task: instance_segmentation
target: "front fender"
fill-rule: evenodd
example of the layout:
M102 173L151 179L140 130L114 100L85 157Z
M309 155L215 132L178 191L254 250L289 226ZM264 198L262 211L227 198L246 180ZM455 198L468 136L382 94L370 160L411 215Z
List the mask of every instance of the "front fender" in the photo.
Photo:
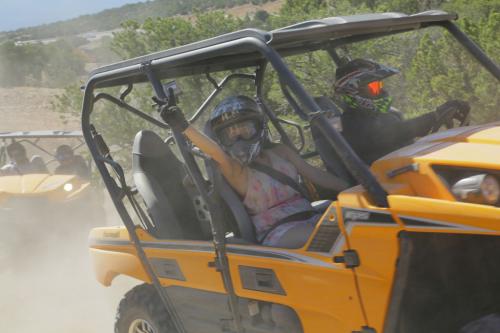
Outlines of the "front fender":
M129 239L129 235L124 227L113 227L111 228L96 228L92 230L89 236L90 257L97 280L102 284L106 286L110 286L114 278L119 275L125 275L151 284L150 279L137 256L135 249Z
M125 275L146 282L151 283L139 260L135 254L126 253L122 252L105 250L94 248L90 248L90 256L97 281L105 286L110 286L114 278L119 275Z

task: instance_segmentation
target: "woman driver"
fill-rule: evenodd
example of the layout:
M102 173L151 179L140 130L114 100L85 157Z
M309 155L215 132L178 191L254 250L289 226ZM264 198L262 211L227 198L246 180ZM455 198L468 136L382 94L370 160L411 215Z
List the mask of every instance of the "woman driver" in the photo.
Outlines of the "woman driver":
M270 144L264 115L254 100L242 95L228 97L216 106L210 118L210 125L217 143L187 123L181 110L175 106L166 107L161 113L162 118L173 128L181 132L207 155L217 162L221 172L228 182L240 196L255 226L257 238L264 245L287 248L297 248L304 245L315 226L319 216L313 209L310 202L296 186L287 185L263 171L254 165L264 165L296 181L301 176L323 187L339 192L347 187L347 183L341 179L308 164L293 150L283 144Z

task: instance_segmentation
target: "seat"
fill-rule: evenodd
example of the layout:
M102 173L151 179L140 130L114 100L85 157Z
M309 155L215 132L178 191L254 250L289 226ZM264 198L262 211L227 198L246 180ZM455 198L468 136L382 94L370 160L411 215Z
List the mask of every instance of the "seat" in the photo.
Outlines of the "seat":
M183 185L183 180L186 175L183 165L172 152L168 144L164 142L157 134L148 130L142 130L135 137L133 147L133 179L137 189L144 200L153 224L150 231L155 237L165 239L204 239L203 233L195 209L192 199Z
M221 175L214 161L207 159L206 168L211 181L214 186L216 191L222 200L221 209L223 210L221 215L225 217L225 224L229 230L226 231L234 233L234 239L228 239L228 242L239 243L239 242L258 243L255 232L255 228L251 219L239 196ZM204 133L210 138L215 139L214 133L211 130L211 128L207 122L204 129Z
M317 151L329 172L343 179L353 186L355 181L335 150L327 141L323 134L319 130L316 126L311 126L311 132ZM320 96L314 98L319 107L324 111L332 112L335 117L340 117L341 115L337 107L329 97L325 96Z
M49 172L47 167L42 157L38 155L33 155L31 159L30 158L30 163L32 167L33 171L33 173L48 174Z

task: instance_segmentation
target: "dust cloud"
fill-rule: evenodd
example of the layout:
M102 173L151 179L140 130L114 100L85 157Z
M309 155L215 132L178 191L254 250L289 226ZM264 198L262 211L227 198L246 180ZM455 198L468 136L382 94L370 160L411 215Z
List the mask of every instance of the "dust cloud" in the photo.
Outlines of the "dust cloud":
M114 319L118 304L125 292L138 282L124 277L118 277L110 288L102 286L95 279L88 252L88 233L91 228L88 224L80 222L85 221L85 216L71 216L65 220L53 221L35 220L36 212L31 212L19 218L6 218L5 213L0 218L2 230L0 236L0 332L83 333L113 332ZM91 223L100 226L119 224L119 220L115 218L111 209L107 209L106 215L112 217L105 220ZM23 207L27 213L31 207Z
M24 333L28 332L47 333L90 333L113 332L115 314L119 302L127 290L137 283L124 277L118 277L110 288L102 286L95 279L88 251L88 234L91 227L122 224L110 204L106 204L106 214L88 225L86 216L75 216L77 213L67 214L61 219L41 219L43 209L51 210L56 208L24 203L21 207L16 207L17 215L9 213L0 204L0 332ZM54 98L63 90L35 87L17 87L13 88L0 88L0 131L49 130L80 130L79 119L74 119L65 124L52 109Z

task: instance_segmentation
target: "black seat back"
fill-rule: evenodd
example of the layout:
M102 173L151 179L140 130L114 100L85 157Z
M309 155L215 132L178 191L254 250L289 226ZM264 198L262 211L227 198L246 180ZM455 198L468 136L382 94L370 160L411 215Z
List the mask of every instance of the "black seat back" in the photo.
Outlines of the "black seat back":
M209 175L210 179L223 202L220 206L223 211L221 215L225 217L225 224L229 230L234 232L236 238L239 238L246 242L257 243L254 225L240 197L221 175L214 161L210 160L206 162L206 168ZM209 137L213 139L215 138L213 133L209 124L207 123L204 129L204 133Z
M324 163L328 171L343 179L352 185L355 181L345 166L335 150L327 141L323 134L315 126L311 126L311 131L317 151ZM331 99L325 96L321 96L314 98L321 110L334 113L334 116L340 117L342 115Z
M177 239L202 239L202 233L193 202L183 184L183 180L186 175L183 165L172 152L169 146L158 135L151 131L142 130L135 137L133 147L133 176L134 182L146 205L154 226L152 232L156 238Z

